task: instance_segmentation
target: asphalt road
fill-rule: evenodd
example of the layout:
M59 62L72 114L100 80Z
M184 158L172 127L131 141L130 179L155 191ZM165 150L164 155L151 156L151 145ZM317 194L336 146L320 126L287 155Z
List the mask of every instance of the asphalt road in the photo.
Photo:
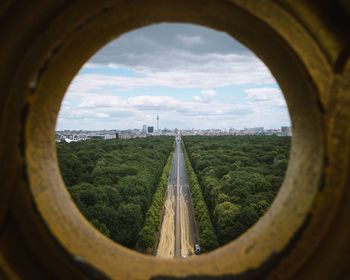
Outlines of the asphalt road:
M166 198L164 215L162 225L160 240L157 250L157 256L164 257L181 257L185 258L194 254L194 245L197 241L193 211L190 192L188 182L183 153L181 145L181 139L176 140L176 147L174 153L173 163L169 179L169 184Z

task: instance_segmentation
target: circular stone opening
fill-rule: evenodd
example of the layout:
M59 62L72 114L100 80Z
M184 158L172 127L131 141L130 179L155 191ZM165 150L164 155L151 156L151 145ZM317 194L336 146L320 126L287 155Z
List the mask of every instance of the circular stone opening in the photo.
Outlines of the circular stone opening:
M208 8L202 9L202 1L167 3L160 1L148 1L139 6L134 3L113 4L100 10L97 6L81 12L77 6L73 6L54 20L41 37L31 48L30 55L38 60L38 65L24 65L23 69L32 68L31 74L25 80L29 81L30 94L25 127L26 143L25 148L26 168L29 178L31 195L36 206L40 225L47 228L50 234L58 243L72 261L83 262L113 278L149 278L155 276L222 275L257 274L265 272L302 229L310 209L320 181L323 150L322 124L316 88L309 82L309 74L291 47L279 36L274 28L258 19L259 13L246 13L243 9L225 1L207 2ZM71 80L82 65L93 53L110 40L134 28L157 22L192 22L226 32L242 41L264 61L276 78L285 94L293 126L293 143L289 166L282 188L268 213L244 235L226 246L202 257L190 259L186 262L179 260L169 261L144 256L122 247L105 238L89 225L79 212L70 199L59 172L55 150L54 132L56 119L64 93ZM267 10L261 10L262 14Z
M193 24L157 24L132 31L124 34L104 47L85 63L70 85L61 107L56 127L57 150L61 173L68 190L82 214L102 233L114 241L131 249L151 255L168 258L180 257L185 258L209 252L228 243L244 233L268 210L283 181L289 158L291 135L290 121L285 101L277 83L265 65L250 51L225 33Z

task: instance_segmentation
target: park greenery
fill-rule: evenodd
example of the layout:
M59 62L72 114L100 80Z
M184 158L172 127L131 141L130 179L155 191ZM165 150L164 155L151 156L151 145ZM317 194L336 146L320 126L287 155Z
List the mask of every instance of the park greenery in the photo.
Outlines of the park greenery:
M150 253L155 248L161 225L164 200L173 159L174 137L149 137L140 139L120 140L92 140L57 144L58 158L62 176L73 199L84 216L101 232L113 240L127 247ZM240 235L250 227L267 211L282 183L287 166L291 142L291 137L261 136L222 136L218 137L206 136L183 136L183 141L185 162L191 194L199 241L203 251L209 251L227 243Z
M189 177L194 203L194 209L201 229L200 216L206 216L206 207L202 202L200 207L195 205L202 200L195 197L203 194L219 244L223 245L239 236L256 222L267 210L271 204L283 181L288 162L291 143L291 137L261 136L238 136L234 137L226 136L219 137L205 136L185 136L183 139L191 165L195 173L188 167ZM197 190L196 176L198 177L201 192ZM206 238L202 237L201 241L206 245ZM210 231L211 222L206 222Z
M158 187L153 197L151 205L148 210L146 216L145 222L143 227L139 233L138 248L144 251L148 249L154 250L156 244L157 238L156 234L160 232L161 220L161 215L162 209L164 205L165 196L166 190L167 192L168 181L173 160L173 153L170 153L162 174L160 178Z
M92 140L68 143L57 143L57 153L62 176L69 191L76 204L85 217L100 231L113 240L130 248L134 248L137 244L148 247L154 244L155 230L159 230L161 210L170 168L174 141L174 137L148 137L148 138L124 140Z

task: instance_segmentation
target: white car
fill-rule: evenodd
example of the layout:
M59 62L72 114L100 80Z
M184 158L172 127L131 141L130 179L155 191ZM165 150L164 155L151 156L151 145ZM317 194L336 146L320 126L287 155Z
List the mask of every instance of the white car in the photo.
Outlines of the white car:
M200 244L195 244L194 249L195 254L198 255L201 253L201 249L199 245Z

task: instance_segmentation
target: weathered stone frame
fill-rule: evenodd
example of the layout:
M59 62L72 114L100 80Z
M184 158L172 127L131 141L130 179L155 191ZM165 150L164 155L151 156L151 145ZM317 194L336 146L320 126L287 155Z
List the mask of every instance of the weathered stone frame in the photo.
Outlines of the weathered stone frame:
M88 1L84 0L18 1L5 0L0 3L0 33L1 37L0 62L0 136L1 182L0 213L0 272L8 278L21 277L36 278L40 277L81 278L147 279L160 276L177 277L208 277L248 279L274 278L335 279L350 275L348 264L350 252L350 164L350 109L349 8L336 1L332 1L313 4L309 1L228 0L180 0ZM111 40L132 29L159 22L186 22L204 25L230 34L254 51L268 66L283 90L291 116L293 127L292 152L285 181L272 207L249 231L233 242L211 253L185 260L164 260L142 255L118 245L103 236L92 227L79 212L66 191L58 168L54 136L55 123L62 99L69 84L84 62L100 48Z

